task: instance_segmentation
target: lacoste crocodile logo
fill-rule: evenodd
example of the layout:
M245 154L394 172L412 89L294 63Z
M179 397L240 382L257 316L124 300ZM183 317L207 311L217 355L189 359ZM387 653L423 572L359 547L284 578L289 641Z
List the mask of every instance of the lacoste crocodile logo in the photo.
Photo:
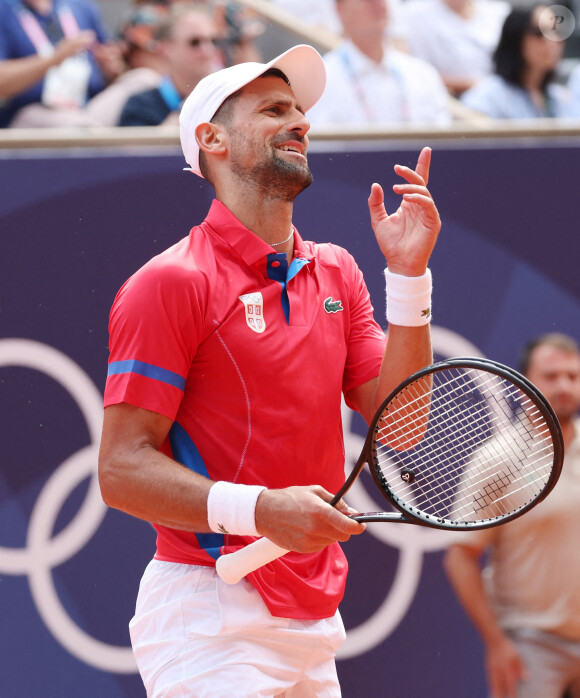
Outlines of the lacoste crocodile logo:
M324 302L324 310L328 313L335 313L340 312L344 310L341 300L333 301L331 297L327 297Z

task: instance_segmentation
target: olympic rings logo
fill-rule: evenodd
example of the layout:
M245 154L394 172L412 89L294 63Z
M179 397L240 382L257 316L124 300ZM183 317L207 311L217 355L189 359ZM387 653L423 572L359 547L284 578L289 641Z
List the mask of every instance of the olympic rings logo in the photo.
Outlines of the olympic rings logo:
M39 342L23 339L0 339L0 366L19 366L43 372L64 387L79 406L88 427L91 443L63 462L46 481L34 505L29 522L25 548L0 547L0 573L27 576L33 601L44 623L57 642L72 655L88 665L111 673L130 674L138 672L131 648L109 645L90 636L73 621L59 598L52 573L54 568L72 558L83 549L99 529L107 511L100 494L97 476L98 447L102 422L102 396L88 375L71 359L60 351ZM394 526L371 524L366 531L382 542L399 550L399 562L392 587L382 604L370 618L348 632L347 640L339 650L338 659L350 658L365 653L385 640L399 624L407 612L415 596L420 578L424 554L444 548L448 539L447 533L414 526ZM437 354L446 357L461 355L483 356L478 349L461 337L441 327L432 326L433 345ZM53 536L56 521L61 508L75 488L89 477L90 481L84 501L75 516L63 530ZM348 471L354 464L362 447L363 437L352 432L352 412L344 406L343 415ZM349 502L361 511L380 509L358 480L349 494Z
M78 365L60 351L38 342L22 339L1 339L0 344L0 366L20 366L37 370L51 377L66 389L79 407L85 419L91 439L91 444L77 452L58 467L48 479L33 507L27 532L26 547L19 549L0 546L0 573L28 576L31 594L37 609L45 624L56 640L73 655L90 666L115 673L135 673L137 669L131 648L115 647L94 639L77 626L61 603L54 582L52 570L78 553L94 535L104 519L107 509L101 497L97 477L97 461L102 419L102 396L92 381ZM52 536L59 511L69 495L86 477L91 479L84 502L68 526L56 535Z

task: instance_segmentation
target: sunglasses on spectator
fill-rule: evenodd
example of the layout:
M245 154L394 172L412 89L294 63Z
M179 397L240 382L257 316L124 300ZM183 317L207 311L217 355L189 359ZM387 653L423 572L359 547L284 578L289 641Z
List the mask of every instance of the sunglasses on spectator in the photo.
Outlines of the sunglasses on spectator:
M192 48L196 48L203 44L211 44L214 46L218 46L220 42L219 38L212 37L214 38L204 37L193 37L185 42Z

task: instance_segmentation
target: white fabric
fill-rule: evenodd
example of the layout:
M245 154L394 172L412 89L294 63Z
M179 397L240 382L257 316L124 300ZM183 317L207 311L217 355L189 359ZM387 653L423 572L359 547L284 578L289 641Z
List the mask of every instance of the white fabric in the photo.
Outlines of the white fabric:
M461 95L461 102L471 109L478 111L494 119L524 119L554 117L563 117L567 115L570 103L568 90L564 86L553 83L547 87L549 103L547 111L540 110L533 102L528 92L522 88L508 83L502 78L497 75L490 75Z
M304 22L317 27L321 27L339 36L342 32L342 26L336 8L336 0L294 0L271 0L272 4L289 13L294 15Z
M580 118L580 63L571 73L568 82L568 87L570 95L570 102L565 112L565 116L576 119Z
M510 10L509 3L498 0L476 0L473 4L473 14L469 19L465 19L455 12L442 0L408 0L400 5L397 27L398 35L404 40L411 54L429 62L446 78L478 79L492 73L492 55L497 45L504 20Z
M225 534L255 536L259 535L255 523L255 511L258 498L261 492L266 488L262 486L253 486L221 481L217 481L210 487L207 503L208 524L213 532Z
M516 646L526 668L526 679L518 683L518 689L517 698L580 698L580 642L573 642L567 641L551 633L544 633L536 630L523 629L512 631L507 633Z
M244 580L235 585L227 585L218 578L213 567L199 567L153 560L146 569L141 582L135 615L130 624L131 642L148 698L259 698L279 696L290 698L341 698L335 664L335 652L346 637L339 613L329 619L306 621L272 617L253 585Z
M312 26L322 28L338 36L343 35L343 30L340 18L336 8L337 0L271 0L271 2L282 10L294 15L302 21ZM389 28L386 34L391 34L394 26L396 26L398 10L402 3L401 0L388 0L389 18Z
M347 39L339 47L323 56L327 71L327 83L325 91L320 100L307 114L312 126L325 126L340 125L344 126L387 125L405 122L416 123L449 124L448 94L437 71L427 63L390 47L386 48L383 60L378 64L358 50L352 42Z
M409 277L392 273L387 267L385 271L386 287L386 316L388 323L401 326L421 326L431 323L432 276L429 269L420 277Z
M555 634L568 640L580 641L580 517L580 419L576 423L576 436L566 453L562 474L554 490L537 506L514 521L493 528L470 532L456 532L454 542L470 545L482 550L491 545L491 557L485 571L486 586L501 625L507 629L531 628Z

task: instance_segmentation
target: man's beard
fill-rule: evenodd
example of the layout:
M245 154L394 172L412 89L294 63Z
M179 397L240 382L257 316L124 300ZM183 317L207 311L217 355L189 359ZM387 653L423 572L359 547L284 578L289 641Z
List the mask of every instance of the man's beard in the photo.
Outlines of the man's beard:
M313 176L306 162L292 162L280 155L273 145L272 147L273 155L250 167L243 166L234 160L232 162L233 171L241 180L254 185L264 199L276 199L291 202L306 188L313 182ZM242 148L244 141L240 141Z

